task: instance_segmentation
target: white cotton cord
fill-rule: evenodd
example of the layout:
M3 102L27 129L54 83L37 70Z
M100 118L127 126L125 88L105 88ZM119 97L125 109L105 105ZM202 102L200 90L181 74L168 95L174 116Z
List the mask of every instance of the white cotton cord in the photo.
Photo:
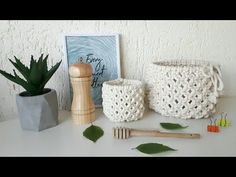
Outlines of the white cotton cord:
M222 79L222 75L220 67L216 65L213 65L210 64L208 67L207 65L208 69L209 72L208 73L204 72L204 69L203 72L207 77L211 78L212 84L213 82L214 95L217 97L219 97L222 93L224 86Z
M216 69L217 72L214 71L214 75L215 75L217 79L217 83L216 87L219 94L221 95L224 88L224 85L222 79L222 75L221 70L219 66L213 66L215 70Z

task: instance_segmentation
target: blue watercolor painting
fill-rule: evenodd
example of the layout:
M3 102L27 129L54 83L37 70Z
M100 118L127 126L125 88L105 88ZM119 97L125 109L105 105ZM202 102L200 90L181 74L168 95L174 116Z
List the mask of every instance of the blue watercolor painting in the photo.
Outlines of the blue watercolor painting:
M93 73L91 86L92 90L92 95L95 106L98 107L102 106L102 83L105 81L116 79L120 77L120 67L119 69L120 60L117 55L119 51L117 51L117 40L115 35L109 36L65 36L66 41L66 45L68 65L76 63L90 63L93 69ZM71 99L73 97L72 88L70 84Z

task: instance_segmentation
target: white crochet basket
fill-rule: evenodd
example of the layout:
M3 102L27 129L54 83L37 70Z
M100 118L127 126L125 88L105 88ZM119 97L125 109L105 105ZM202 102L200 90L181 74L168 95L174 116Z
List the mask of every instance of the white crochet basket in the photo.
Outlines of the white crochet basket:
M103 111L106 116L112 121L114 122L133 121L140 119L143 115L144 111L144 86L141 81L136 80L120 79L116 79L118 80L107 81L103 83L102 91L103 105Z
M213 65L208 62L204 61L196 60L172 60L168 61L161 61L150 64L147 69L145 77L148 100L150 108L159 113L165 116L169 116L181 118L185 119L194 118L196 119L209 117L211 114L215 112L215 107L217 103L217 99L221 93L223 89L223 84L221 76L221 71L219 66Z

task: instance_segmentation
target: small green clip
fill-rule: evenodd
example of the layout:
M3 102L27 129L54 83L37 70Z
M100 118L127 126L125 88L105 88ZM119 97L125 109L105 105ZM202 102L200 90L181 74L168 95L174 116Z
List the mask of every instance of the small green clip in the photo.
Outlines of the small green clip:
M230 120L227 119L227 112L224 117L222 112L221 114L221 118L219 120L218 119L216 123L218 126L225 127L229 127L231 124Z

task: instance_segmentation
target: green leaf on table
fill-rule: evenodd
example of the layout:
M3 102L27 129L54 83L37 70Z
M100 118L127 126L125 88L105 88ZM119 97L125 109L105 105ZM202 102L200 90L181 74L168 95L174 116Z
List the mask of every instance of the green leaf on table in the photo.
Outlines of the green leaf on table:
M145 144L141 144L135 148L133 149L136 149L143 153L150 154L154 154L167 151L176 151L176 150L162 144L156 143L147 143Z
M160 123L161 126L166 129L172 130L177 129L181 129L189 127L187 126L183 126L179 124L169 123Z
M100 127L93 125L92 125L86 129L83 133L83 136L94 142L96 142L102 135L103 137L104 132Z

